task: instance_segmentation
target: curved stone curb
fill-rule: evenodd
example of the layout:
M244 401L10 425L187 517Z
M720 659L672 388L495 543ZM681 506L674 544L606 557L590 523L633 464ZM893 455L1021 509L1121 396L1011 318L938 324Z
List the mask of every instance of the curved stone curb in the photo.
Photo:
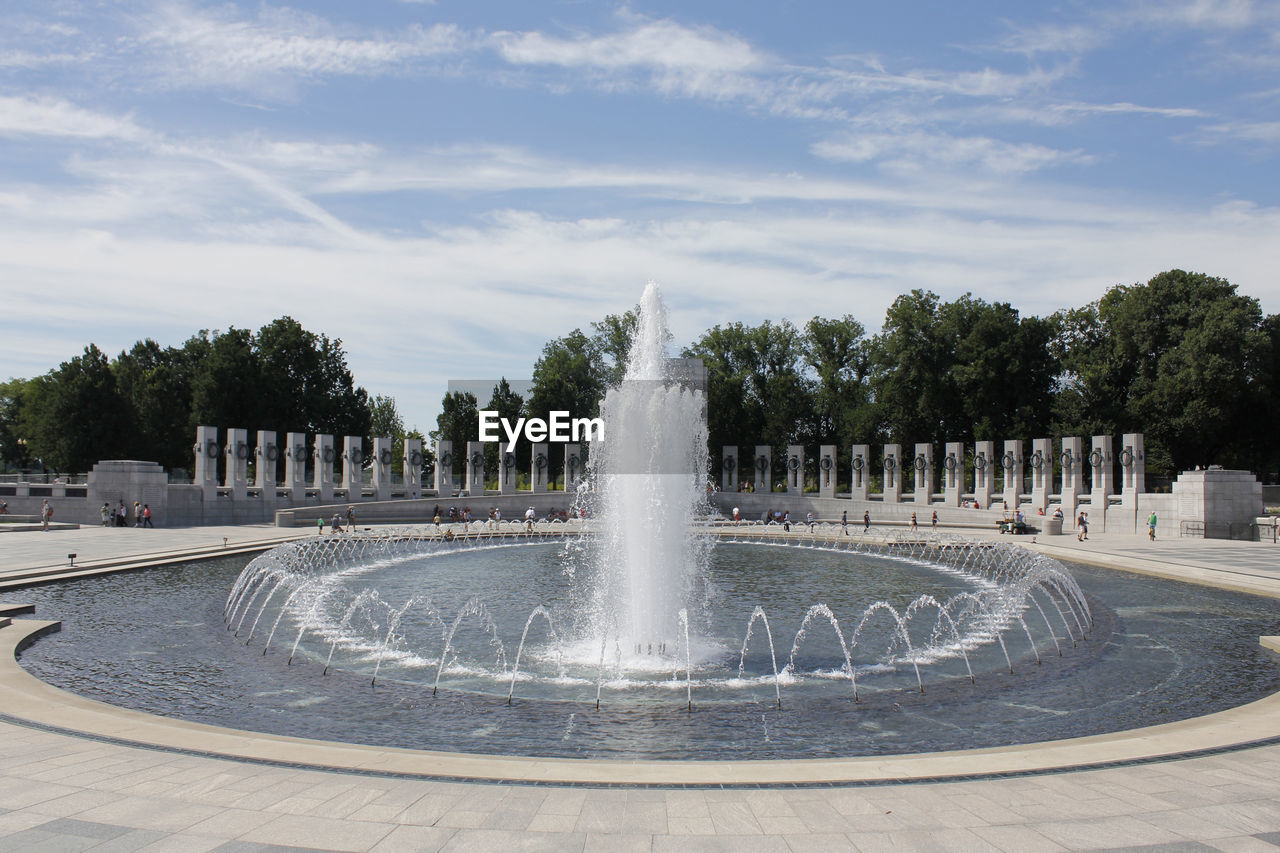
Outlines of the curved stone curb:
M556 785L690 787L813 787L955 780L1089 769L1185 757L1280 742L1280 693L1243 706L1184 721L1103 735L991 749L836 759L736 761L611 761L446 753L337 743L257 733L171 719L108 705L61 690L34 677L17 663L16 654L40 634L56 629L59 623L22 619L0 629L0 716L12 722L122 745L273 765L404 778Z

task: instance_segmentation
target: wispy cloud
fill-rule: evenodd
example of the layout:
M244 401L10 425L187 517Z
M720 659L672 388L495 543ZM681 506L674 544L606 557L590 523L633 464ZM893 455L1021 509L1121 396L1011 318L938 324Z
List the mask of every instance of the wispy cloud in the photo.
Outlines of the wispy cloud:
M1084 165L1093 162L1093 158L1079 150L1063 151L1040 145L1025 143L1010 143L983 136L958 137L944 134L912 131L904 133L883 133L853 134L817 143L812 147L815 154L829 160L860 162L881 161L892 167L914 166L921 163L946 166L972 165L997 174L1013 174L1033 171L1047 167L1071 164Z
M86 109L56 97L12 96L0 96L0 136L44 136L142 141L150 135L130 118Z
M241 17L234 8L214 11L194 9L182 3L169 3L147 17L137 40L142 49L156 57L153 66L170 85L255 90L265 86L278 94L300 81L331 75L369 75L403 70L410 62L457 52L465 35L455 25L414 26L397 33L347 33L320 16L284 8L261 7L255 18Z

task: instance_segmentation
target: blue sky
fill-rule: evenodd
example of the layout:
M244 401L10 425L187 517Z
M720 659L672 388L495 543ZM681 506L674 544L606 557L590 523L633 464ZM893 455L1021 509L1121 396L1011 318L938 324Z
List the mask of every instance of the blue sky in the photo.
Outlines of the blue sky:
M967 291L1038 315L1092 301L1110 287L1179 267L1227 277L1273 313L1280 308L1280 4L1229 0L1122 0L1106 3L639 2L320 2L304 4L18 0L7 5L0 52L0 375L42 374L92 341L113 355L144 336L176 345L197 329L256 328L285 313L345 344L356 379L373 393L394 395L410 424L430 429L448 378L528 375L544 341L636 303L647 280L662 284L679 346L715 323L852 314L874 332L895 295L920 286L952 299Z

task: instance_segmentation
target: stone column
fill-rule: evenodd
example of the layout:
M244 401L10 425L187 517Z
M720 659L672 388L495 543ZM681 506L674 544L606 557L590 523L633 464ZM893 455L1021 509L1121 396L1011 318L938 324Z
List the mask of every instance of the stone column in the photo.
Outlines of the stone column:
M851 446L851 496L852 500L867 501L868 489L870 452L868 444L856 444Z
M275 505L277 498L276 477L279 454L276 431L260 431L257 434L255 474L255 487L259 489L263 501L268 505Z
M996 472L996 460L994 442L990 441L979 441L975 443L974 458L974 491L976 503L980 509L988 509L991 504Z
M342 469L342 486L346 493L347 502L355 502L363 499L363 456L362 437L346 436L344 442Z
M250 452L247 429L228 429L225 448L226 458L226 466L224 474L224 487L230 490L233 500L244 500L247 496L247 465Z
M790 445L787 450L786 465L786 493L791 494L803 494L805 469L804 463L805 459L803 446L795 445Z
M484 443L476 441L467 441L466 446L466 456L464 462L464 481L463 490L470 496L483 496L485 491L484 472Z
M1100 527L1105 527L1105 514L1108 496L1114 493L1114 461L1112 451L1112 435L1092 436L1092 450L1089 456L1091 520Z
M217 427L198 426L196 432L196 440L194 448L194 484L201 487L204 501L211 503L216 499L218 485L217 460L220 454L217 438Z
M1064 516L1064 530L1074 529L1079 501L1079 495L1083 489L1083 473L1087 462L1083 454L1081 437L1068 437L1062 439L1062 452L1060 458L1062 470L1062 480L1060 489L1061 503Z
M943 494L943 502L944 506L959 507L963 490L965 450L962 442L947 442L945 446L945 456L942 462Z
M291 501L296 505L300 505L305 502L306 492L306 481L305 474L308 455L305 433L289 432L286 436L287 446L285 450L286 462L286 481Z
M838 469L837 464L837 448L833 445L824 445L819 447L818 466L818 477L819 497L834 498L836 494Z
M392 439L388 437L374 437L373 443L371 485L374 500L379 501L389 500L391 496L391 481L393 454L392 447Z
M916 443L915 448L915 454L913 458L914 482L914 502L917 506L924 507L932 502L933 474L932 444Z
M756 445L755 450L755 456L753 464L755 472L755 488L758 493L768 493L772 491L771 446Z
M1013 511L1017 510L1024 474L1023 444L1021 440L1005 440L1004 445L1004 451L1000 461L1003 472L1003 501L1008 504L1008 510Z
M1137 507L1137 495L1145 491L1145 463L1144 434L1123 434L1122 441L1122 449L1120 453L1122 503L1128 507Z
M548 485L549 465L549 443L532 443L531 454L531 492L536 493L546 493Z
M434 486L438 497L447 498L452 495L454 485L453 474L453 453L452 442L448 440L436 440L435 445L435 463Z
M403 478L406 498L417 499L422 496L422 481L421 476L423 460L423 440L416 438L405 438L404 443Z
M722 446L721 487L722 492L736 492L738 488L738 463L736 446Z
M884 446L883 463L884 480L882 493L884 503L900 503L902 488L901 470L902 462L900 444L889 444Z
M1032 440L1032 452L1029 462L1032 472L1032 511L1041 515L1048 505L1048 496L1053 484L1053 474L1054 464L1051 439L1046 438Z
M333 435L317 434L314 439L313 452L313 488L317 493L321 504L329 504L333 502L335 448Z
M571 502L576 498L577 490L584 474L580 444L564 444L564 489L567 501Z
M499 456L499 477L498 488L500 494L511 494L517 492L517 458L514 451L507 451L504 444L500 449Z

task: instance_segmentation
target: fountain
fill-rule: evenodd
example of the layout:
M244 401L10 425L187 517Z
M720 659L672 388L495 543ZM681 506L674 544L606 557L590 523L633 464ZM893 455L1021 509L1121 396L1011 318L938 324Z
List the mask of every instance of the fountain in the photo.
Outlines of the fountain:
M1017 548L940 536L846 536L829 524L804 536L778 536L776 526L739 525L715 529L705 501L707 460L703 397L668 374L666 313L657 286L651 283L642 296L636 334L621 383L601 401L606 440L594 452L578 500L592 509L590 521L514 528L466 526L445 536L412 528L290 544L249 564L232 588L223 613L229 629L250 644L265 613L273 620L263 654L284 618L298 626L288 655L293 661L305 636L314 634L328 672L340 647L344 669L372 667L372 684L388 669L400 683L430 682L432 697L445 689L485 695L504 692L507 706L523 699L642 705L668 701L672 690L682 690L686 711L698 703L734 703L765 689L780 710L785 696L829 698L840 694L860 705L870 682L925 693L925 671L940 673L958 659L970 685L977 681L974 665L1013 673L1015 656L1042 661L1045 647L1075 646L1089 632L1091 610L1084 594L1062 566ZM894 602L878 596L838 615L832 604L851 605L847 593L828 589L825 601L787 602L804 607L785 659L780 661L768 610L759 602L746 602L745 622L735 625L732 613L715 613L717 571L709 571L710 556L746 547L856 555L935 576L934 584L906 596L894 589ZM556 541L564 586L547 588L569 606L494 601L494 590L474 592L459 605L444 605L445 588L425 592L416 580L402 602L392 596L398 578L430 575L426 562L464 552L510 550ZM757 623L765 630L768 654L750 648ZM1025 649L1010 653L1009 631L1026 636ZM505 632L520 629L514 656L507 653ZM836 643L812 640L819 628ZM472 637L470 646L458 636L470 624ZM493 559L513 563L508 552Z
M635 759L827 757L993 746L1090 734L1191 716L1266 692L1280 680L1256 655L1257 627L1241 627L1240 649L1200 663L1194 632L1161 633L1184 595L1157 584L1085 569L1091 594L1059 563L1010 543L903 530L848 533L839 525L821 523L785 533L776 524L720 524L705 502L707 460L703 397L666 373L666 319L658 289L645 288L635 340L622 381L602 402L606 442L594 450L577 499L591 510L584 521L406 527L292 541L243 565L221 564L216 571L175 568L182 580L117 596L112 621L94 627L102 643L130 647L148 634L115 628L145 624L150 611L203 614L216 590L230 590L216 606L226 630L162 635L180 674L186 647L202 671L216 672L189 703L168 685L185 675L150 676L148 650L116 655L141 667L144 687L124 689L125 665L104 672L103 683L140 707L234 726L376 744L489 753ZM1249 610L1248 598L1214 591L1233 615ZM80 661L68 677L79 685L94 663ZM1191 621L1209 612L1208 598L1199 593ZM142 574L100 581L144 585ZM146 612L127 617L122 609L135 599ZM23 654L38 660L44 641Z

